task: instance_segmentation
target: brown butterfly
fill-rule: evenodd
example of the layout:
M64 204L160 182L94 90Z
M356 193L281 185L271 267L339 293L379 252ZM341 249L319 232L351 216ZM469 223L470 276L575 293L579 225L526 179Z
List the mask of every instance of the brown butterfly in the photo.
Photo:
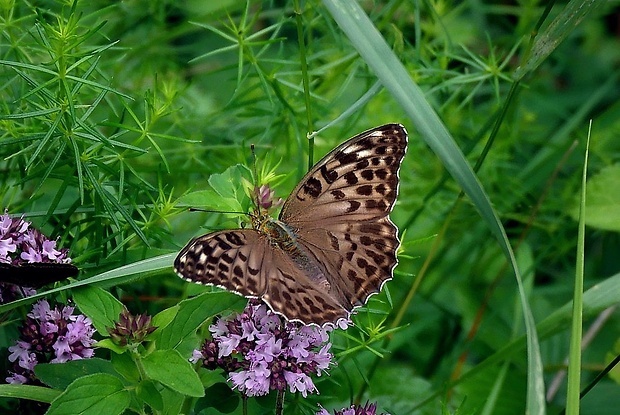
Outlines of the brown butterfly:
M385 282L391 279L397 262L396 253L399 245L398 230L389 217L397 196L399 181L399 169L407 147L407 132L401 124L387 124L364 132L348 140L330 152L306 174L285 202L277 221L258 209L250 215L253 228L213 232L194 239L183 248L175 260L174 267L179 276L191 282L219 286L251 298L261 298L274 311L290 320L320 325L348 318L353 308L364 305L372 294L378 293Z

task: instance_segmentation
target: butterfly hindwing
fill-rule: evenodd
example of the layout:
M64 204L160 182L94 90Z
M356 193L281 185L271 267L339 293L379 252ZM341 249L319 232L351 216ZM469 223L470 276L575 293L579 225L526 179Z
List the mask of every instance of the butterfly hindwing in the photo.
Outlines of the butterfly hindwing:
M334 299L321 290L291 259L285 252L270 245L265 235L255 230L235 230L211 233L192 240L180 253L175 260L174 269L182 278L195 283L218 286L251 298L261 298L276 312L291 320L322 325L346 317L348 312Z

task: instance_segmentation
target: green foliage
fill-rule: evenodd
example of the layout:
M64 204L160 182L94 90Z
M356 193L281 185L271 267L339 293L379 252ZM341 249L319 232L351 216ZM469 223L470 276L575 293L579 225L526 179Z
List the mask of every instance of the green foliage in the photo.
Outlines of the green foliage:
M242 402L220 374L195 369L187 360L200 343L213 316L243 309L242 297L185 283L172 274L172 260L188 239L206 232L245 225L255 185L268 184L283 199L307 170L309 155L315 161L354 133L389 122L402 122L410 132L409 149L401 170L400 196L392 215L403 239L394 279L355 316L356 327L330 334L339 364L316 381L320 396L285 395L285 414L314 414L318 405L340 409L353 401L378 401L380 411L395 413L555 413L566 405L562 370L569 352L572 299L583 302L584 332L594 337L583 349L581 378L585 385L618 353L618 316L602 312L620 301L618 217L620 186L618 41L613 28L614 4L601 1L571 1L565 4L478 2L363 2L309 1L267 2L139 0L123 1L0 1L0 200L12 215L22 215L69 250L81 273L78 280L0 307L0 313L15 313L2 328L1 348L14 344L16 322L38 297L72 298L80 311L91 318L100 335L98 358L37 367L37 375L51 390L33 386L0 385L1 407L11 408L16 397L51 403L48 413L163 413L273 413L274 396ZM584 296L572 293L578 250L578 207L588 119L593 121L585 205ZM133 347L115 344L105 327L113 327L123 309L152 315L155 331ZM582 400L583 413L614 413L618 374L602 378L592 391L600 399ZM187 207L223 212L189 213ZM256 178L250 144L256 147ZM558 378L560 393L550 385Z

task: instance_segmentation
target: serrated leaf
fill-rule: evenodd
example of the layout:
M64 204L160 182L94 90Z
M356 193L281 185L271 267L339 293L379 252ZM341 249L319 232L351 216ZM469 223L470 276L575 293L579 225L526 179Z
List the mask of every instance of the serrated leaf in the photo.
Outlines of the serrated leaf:
M250 179L251 183L251 174L245 166L237 164L228 168L223 172L219 174L213 174L209 177L208 181L215 192L219 194L222 198L229 199L234 199L240 201L246 196L241 186L242 179Z
M147 376L152 380L157 381L175 391L187 396L198 397L204 396L204 390L200 378L187 359L182 357L178 351L174 350L157 350L142 359L142 365Z
M169 388L164 388L160 391L163 399L164 407L160 415L177 415L183 413L182 407L183 408L186 401L186 397Z
M77 288L72 291L73 299L82 313L89 317L92 321L94 326L101 335L108 336L106 327L114 327L114 322L118 320L120 314L124 309L124 305L108 292L100 288L91 286Z
M130 401L130 392L124 389L122 382L114 376L107 374L94 374L77 379L67 387L66 391L53 401L46 415L73 415L77 414L86 415L114 415L123 413L129 405Z

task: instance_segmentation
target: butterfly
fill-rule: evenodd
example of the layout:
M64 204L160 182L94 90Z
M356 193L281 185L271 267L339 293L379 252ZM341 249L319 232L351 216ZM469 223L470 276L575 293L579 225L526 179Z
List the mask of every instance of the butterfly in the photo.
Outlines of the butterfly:
M71 277L78 275L79 269L73 265L66 263L44 262L36 263L24 263L17 265L4 263L0 263L0 282L9 283L21 286L36 288Z
M385 282L391 279L397 262L396 253L399 246L398 230L389 217L398 193L400 164L406 152L408 135L401 124L387 124L361 133L341 144L316 163L301 180L284 203L277 220L258 209L250 214L252 229L227 230L210 233L191 240L180 252L174 262L174 269L180 277L191 282L218 286L250 298L260 298L275 312L292 321L318 325L335 324L342 319L348 319L354 308L364 305L370 296L380 291Z

